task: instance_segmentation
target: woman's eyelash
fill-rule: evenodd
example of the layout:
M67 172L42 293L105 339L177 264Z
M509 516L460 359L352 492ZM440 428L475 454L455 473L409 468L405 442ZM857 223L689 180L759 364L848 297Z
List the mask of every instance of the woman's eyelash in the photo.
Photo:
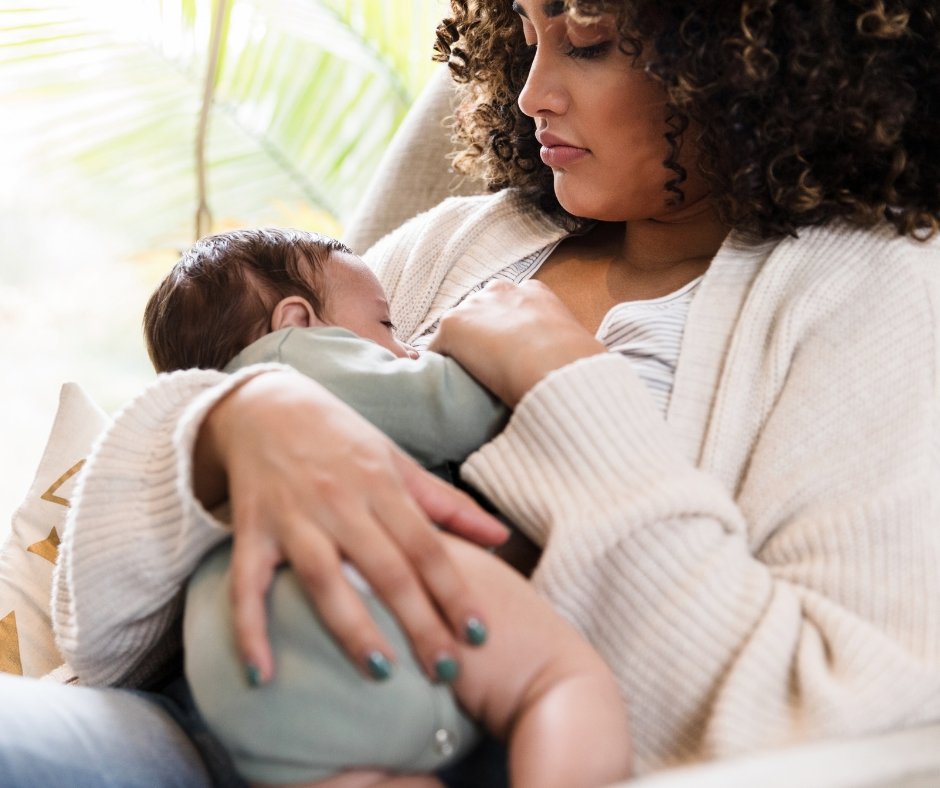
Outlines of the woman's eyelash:
M568 44L567 48L564 53L567 56L577 59L590 59L599 57L605 53L609 48L610 42L602 42L597 44L581 47Z

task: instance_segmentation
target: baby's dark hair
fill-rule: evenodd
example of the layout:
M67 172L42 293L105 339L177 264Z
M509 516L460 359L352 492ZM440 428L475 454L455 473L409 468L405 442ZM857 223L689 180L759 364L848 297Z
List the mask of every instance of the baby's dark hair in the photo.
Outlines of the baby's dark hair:
M279 300L289 296L300 296L308 300L318 316L323 314L324 300L321 276L323 266L333 252L352 253L343 243L324 235L292 229L263 228L230 231L204 237L190 247L156 288L145 308L143 326L148 353L157 372L194 368L221 369L253 340L268 332L272 310Z

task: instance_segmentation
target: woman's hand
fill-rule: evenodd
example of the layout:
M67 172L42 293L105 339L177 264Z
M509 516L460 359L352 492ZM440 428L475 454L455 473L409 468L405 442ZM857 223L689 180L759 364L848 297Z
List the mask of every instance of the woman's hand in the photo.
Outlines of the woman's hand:
M485 631L473 592L446 553L432 521L481 545L497 545L507 537L506 529L464 494L419 467L374 426L309 378L289 371L266 373L250 379L218 403L202 424L194 455L194 490L207 508L230 498L234 539L231 571L236 640L251 681L267 681L275 666L267 636L265 595L278 564L290 563L324 622L353 660L374 677L383 677L395 656L340 567L343 559L354 565L398 619L412 640L414 651L432 678L445 678L456 669L455 633L469 642L480 642Z
M538 281L530 280L520 285L496 281L468 298L442 318L439 328L428 349L454 357L464 368L510 407L514 407L526 392L550 372L581 358L606 352L604 345L592 336L548 287Z

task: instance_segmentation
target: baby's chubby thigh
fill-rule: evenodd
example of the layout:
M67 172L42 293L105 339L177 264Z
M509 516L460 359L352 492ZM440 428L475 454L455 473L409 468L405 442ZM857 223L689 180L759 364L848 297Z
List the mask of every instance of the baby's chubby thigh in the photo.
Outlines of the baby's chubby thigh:
M275 660L275 677L262 687L251 687L235 647L229 595L230 542L224 542L203 560L188 584L184 622L185 671L197 705L213 733L224 743L242 776L251 782L273 784L313 782L350 768L364 767L393 772L430 772L465 754L477 740L476 726L463 714L450 687L431 683L412 656L406 638L392 616L364 586L362 598L398 655L391 678L379 682L365 678L333 641L310 606L293 572L285 567L277 571L268 596L269 632Z
M526 577L495 555L456 536L441 533L446 548L473 588L488 628L488 639L483 647L459 646L461 674L453 686L462 705L470 716L498 738L507 739L523 708L540 701L547 693L574 677L599 677L608 684L611 697L619 697L619 691L607 666L583 636L538 593Z

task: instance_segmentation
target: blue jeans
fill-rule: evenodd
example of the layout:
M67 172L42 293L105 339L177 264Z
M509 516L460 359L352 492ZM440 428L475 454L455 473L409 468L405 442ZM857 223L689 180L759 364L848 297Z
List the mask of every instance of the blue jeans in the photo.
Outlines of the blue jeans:
M45 788L67 784L71 788L245 788L222 748L206 728L194 706L188 688L182 678L172 682L159 693L71 686L0 673L0 784L5 788ZM437 775L450 788L507 787L505 748L490 738L463 761Z
M151 788L155 787L204 788L215 785L243 786L232 771L226 779L223 762L220 772L210 739L205 739L198 727L188 734L187 711L174 696L175 691L186 692L186 687L169 686L166 695L115 689L102 689L70 686L0 673L0 784L14 788L44 788L63 785L78 788Z

